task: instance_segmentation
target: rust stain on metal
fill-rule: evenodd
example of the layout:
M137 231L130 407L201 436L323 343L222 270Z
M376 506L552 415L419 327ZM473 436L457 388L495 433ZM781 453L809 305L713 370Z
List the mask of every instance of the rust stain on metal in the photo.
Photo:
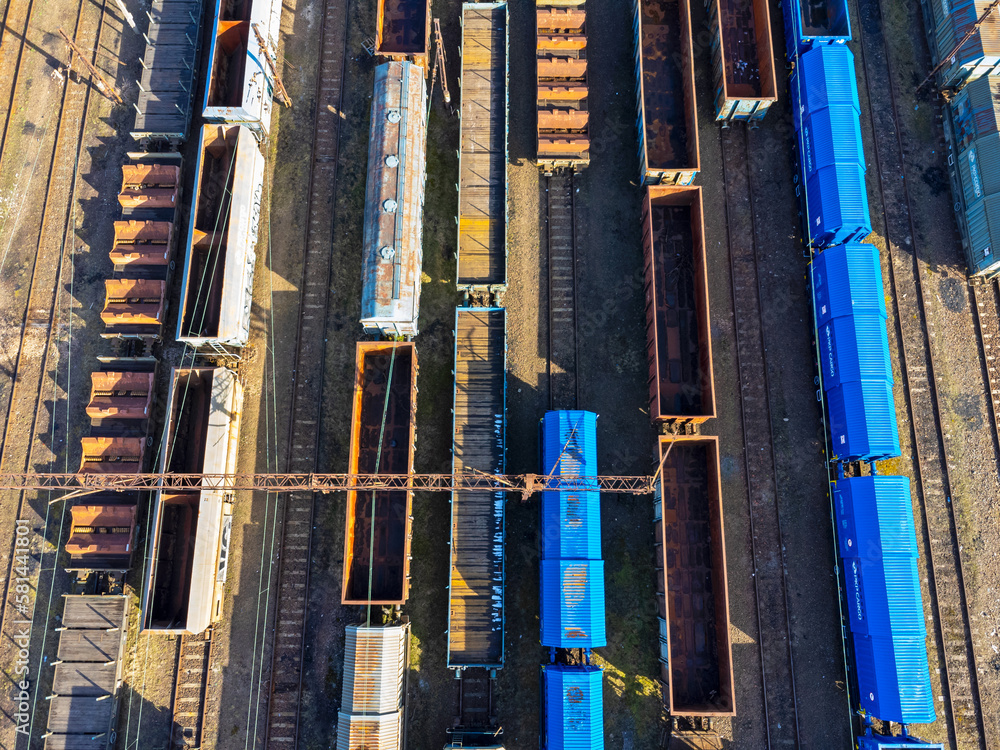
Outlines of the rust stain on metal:
M645 297L647 328L647 356L649 367L650 415L653 422L675 421L700 423L716 416L710 323L710 314L702 197L701 188L689 186L654 186L647 189L643 207L643 240L645 255Z
M410 336L417 335L422 263L422 216L426 171L426 92L422 70L409 62L390 62L377 66L372 107L364 224L361 322L366 332Z
M733 716L735 711L724 528L718 445L718 438L713 436L660 436L659 448L661 475L657 517L654 530L659 548L657 552L658 582L657 604L660 618L665 625L668 661L661 651L661 677L668 687L665 693L670 714L676 716Z
M544 169L582 168L589 164L589 137L587 61L586 13L583 0L554 0L550 2L539 2L536 7L537 123L537 153L539 166Z
M127 325L137 325L142 326L157 325L161 324L164 305L165 281L140 279L110 279L105 281L106 295L105 304L101 314L101 319L105 324L118 326Z
M90 400L86 408L86 414L92 420L114 419L139 420L148 418L152 401L154 376L153 372L93 372L91 376L92 383Z
M82 455L80 473L104 473L125 474L140 473L146 446L145 437L85 437L81 439Z
M114 222L114 243L109 255L116 268L132 265L139 266L164 266L168 264L173 244L173 223L168 221L145 221L130 220Z
M145 208L150 209L163 208L176 209L180 188L180 169L177 165L154 164L125 164L123 168L123 179L121 191L118 197L119 203L123 209Z
M694 75L689 0L638 0L640 15L638 29L641 54L639 59L641 88L640 97L646 179L650 182L689 183L700 168L697 118L694 91Z
M425 73L428 65L430 45L431 15L431 0L378 0L376 24L377 34L375 44L375 54L397 61L409 60L424 69Z
M356 350L356 366L349 469L350 473L401 475L412 473L415 435L417 362L415 346L410 342L358 342ZM412 490L349 492L345 535L342 602L348 604L398 605L408 598L412 500Z

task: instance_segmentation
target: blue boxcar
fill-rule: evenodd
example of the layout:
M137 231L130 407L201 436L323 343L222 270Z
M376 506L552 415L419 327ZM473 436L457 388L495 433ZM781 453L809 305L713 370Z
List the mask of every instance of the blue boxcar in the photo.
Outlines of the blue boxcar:
M575 648L589 649L606 646L604 562L600 560L543 560L541 564L540 606L541 610L541 642L543 646L568 649Z
M833 455L842 461L872 461L900 456L900 447L892 384L885 381L852 381L827 391L826 396Z
M887 736L876 734L869 729L868 734L857 737L859 750L943 750L944 745L940 743L928 743L909 735L899 736Z
M821 2L806 0L782 0L782 8L784 20L787 58L790 60L816 46L838 44L842 45L851 39L850 23L847 4L847 0L828 0Z
M541 513L542 521L542 558L547 559L601 559L600 493L596 491L547 491L542 493Z
M800 199L804 199L805 232L807 244L819 248L863 240L872 231L865 179L866 168L859 121L860 112L853 55L845 46L822 46L804 53L790 79L793 121L797 136L801 177L805 192L799 187Z
M880 380L893 383L885 318L877 314L859 313L831 319L817 329L819 344L821 370L824 390L828 391L847 382L866 380Z
M597 463L596 432L597 415L591 412L566 410L546 412L542 422L542 472L546 475L552 475L564 477L598 477Z
M859 313L877 314L886 319L886 307L880 261L878 249L871 245L862 243L850 243L829 248L816 255L811 264L811 286L815 303L816 326L822 326L831 319Z
M575 666L550 664L542 667L543 681L544 719L542 745L543 750L602 750L604 746L603 699L603 670L596 666Z
M838 480L831 488L836 520L839 554L843 562L848 621L853 643L860 704L869 715L883 720L907 724L934 722L935 716L926 651L926 628L916 560L918 555L908 478L895 476L865 476Z

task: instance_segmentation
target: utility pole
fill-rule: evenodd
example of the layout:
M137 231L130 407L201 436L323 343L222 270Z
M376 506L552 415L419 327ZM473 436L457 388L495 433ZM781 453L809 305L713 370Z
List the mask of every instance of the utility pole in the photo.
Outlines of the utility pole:
M922 83L917 87L916 91L919 92L935 75L941 68L954 58L961 48L977 31L982 24L986 21L989 16L1000 4L1000 0L993 0L959 42L945 55L941 59Z
M74 54L81 60L90 73L100 91L118 104L123 104L124 102L122 97L112 84L105 79L103 75L89 60L82 50L71 40L61 27L58 31ZM72 59L67 69L68 71L72 69Z
M278 72L277 67L271 53L270 47L261 34L255 22L252 27L260 48L260 50L267 64L276 87L279 94L280 100L286 108L290 108L292 104Z
M431 82L433 87L434 81L438 74L446 106L451 104L451 97L447 82L446 65L446 59L439 19L433 18L435 42L436 50L432 69Z

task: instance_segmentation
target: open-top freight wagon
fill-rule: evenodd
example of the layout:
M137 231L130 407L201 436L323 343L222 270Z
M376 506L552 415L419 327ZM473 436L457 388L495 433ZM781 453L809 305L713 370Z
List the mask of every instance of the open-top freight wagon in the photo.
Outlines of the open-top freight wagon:
M536 0L537 132L537 161L540 169L547 173L560 169L584 169L590 162L589 97L585 0Z
M348 471L352 474L412 474L415 437L417 359L415 346L410 342L359 342L357 346L350 451ZM408 597L411 526L412 490L352 491L348 493L342 589L342 604L402 605Z
M688 186L650 186L647 190L643 206L643 227L646 322L650 417L654 423L675 422L700 423L716 416L710 323L710 312L701 187Z
M454 491L451 497L451 521L448 638L448 666L457 670L473 667L498 668L504 664L504 606L505 584L504 552L505 532L505 492ZM453 414L453 473L503 474L506 466L506 317L504 308L458 308L456 312Z
M672 716L718 717L735 715L733 670L729 626L729 610L724 527L718 437L697 436L660 436L659 441L659 477L654 496L655 546L656 552L661 674L665 689L666 704Z
M182 282L176 339L193 347L242 347L248 341L258 229L263 188L264 157L252 132L244 126L210 124L202 127Z
M203 105L203 118L209 122L244 125L262 136L269 132L272 108L273 84L267 59L273 59L279 32L282 4L279 0L216 0L209 55L208 78Z
M709 16L709 23L713 29L713 75L715 83L714 102L717 121L746 121L763 119L769 109L777 100L777 85L774 63L769 11L767 0L706 0Z
M694 62L689 0L633 0L637 107L638 148L641 184L691 184L700 169L697 113L694 83Z
M143 583L140 629L168 633L201 633L221 617L222 598L226 576L231 515L231 490L218 480L207 480L201 491L158 491L154 502L152 525L154 532L147 554L148 562ZM235 373L227 368L173 369L167 409L167 425L159 462L161 471L178 473L235 474L243 391Z
M507 243L508 49L508 12L507 1L497 2L463 3L462 10L461 105L458 201L458 243L456 282L459 289L474 292L503 291L507 281Z
M850 20L847 0L782 0L782 7L785 31L786 53L788 61L793 62L803 53L816 47L830 45L843 45L851 40Z
M396 61L409 61L421 67L426 75L430 53L431 13L431 0L377 0L376 35L374 49L376 55Z

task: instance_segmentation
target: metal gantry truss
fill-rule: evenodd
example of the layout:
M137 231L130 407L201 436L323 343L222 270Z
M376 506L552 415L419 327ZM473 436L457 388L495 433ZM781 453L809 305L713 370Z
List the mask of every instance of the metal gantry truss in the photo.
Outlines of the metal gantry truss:
M70 493L58 499L104 491L149 491L188 492L215 489L226 491L261 491L273 493L296 492L386 491L399 490L427 491L502 492L519 494L524 498L542 490L583 491L587 490L625 494L652 494L655 480L654 476L622 476L566 477L531 474L510 475L470 474L387 474L261 473L210 474L150 473L116 474L112 473L0 473L0 491L57 491Z

